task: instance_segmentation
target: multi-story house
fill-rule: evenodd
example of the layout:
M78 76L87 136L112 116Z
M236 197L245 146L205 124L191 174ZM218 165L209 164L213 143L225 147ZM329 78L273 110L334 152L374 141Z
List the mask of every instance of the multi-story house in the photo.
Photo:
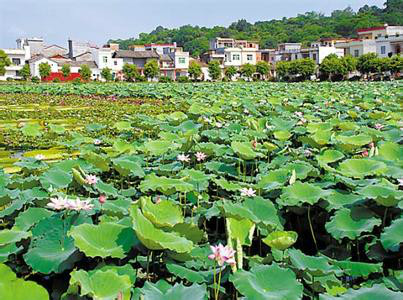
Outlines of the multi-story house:
M218 37L210 41L210 47L209 51L203 54L201 58L203 62L207 63L213 60L218 60L224 69L225 68L231 66L237 67L238 68L243 65L248 63L254 65L261 60L261 54L259 50L259 44L253 41L239 40L228 38L222 38Z
M10 60L11 63L10 66L5 67L6 71L6 73L2 76L0 76L0 80L7 80L8 78L13 79L19 79L21 78L19 72L23 67L26 63L27 60L31 58L29 46L26 46L22 49L2 49L6 54Z
M377 37L376 42L377 54L381 57L390 57L394 55L399 55L403 53L403 34L397 33L399 34Z
M401 47L399 48L399 38L403 33L403 26L390 26L386 23L384 26L360 29L357 32L358 38L344 41L335 44L336 47L343 49L345 55L351 55L357 57L369 53L376 53L382 57L385 57L389 55L389 53L398 53L397 51L400 49L401 52ZM388 36L395 37L395 40L392 39L388 40ZM388 43L392 42L393 44Z

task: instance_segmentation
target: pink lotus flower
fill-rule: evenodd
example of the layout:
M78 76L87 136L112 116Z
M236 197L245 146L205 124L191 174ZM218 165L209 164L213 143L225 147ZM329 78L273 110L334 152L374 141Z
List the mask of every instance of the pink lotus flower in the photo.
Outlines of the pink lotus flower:
M223 127L222 123L218 122L216 122L216 127L218 128L222 128Z
M384 125L378 123L374 125L374 128L378 130L382 130L380 129L384 128Z
M201 152L197 152L195 155L198 162L203 161L207 158L207 155L205 153Z
M107 199L106 195L100 195L98 199L101 204L104 204L105 203Z
M252 146L255 150L257 146L257 141L255 140L254 139L251 143Z
M98 182L98 178L94 175L87 175L85 179L85 182L90 185L94 185Z
M93 144L95 145L99 145L103 142L99 139L94 139Z
M361 154L362 154L362 157L368 157L369 155L369 154L368 150L364 150Z
M181 154L177 156L177 160L181 161L182 162L189 162L190 160L190 159L189 155Z
M75 200L68 200L67 206L66 208L70 210L80 211L83 210L87 211L92 209L95 206L92 204L90 204L90 200L82 201L78 198Z
M398 180L398 185L401 187L403 187L403 179L398 179L397 182Z
M218 264L219 266L223 266L226 263L230 265L235 265L236 263L234 256L235 255L235 251L228 246L225 246L225 247L221 244L217 245L219 246L210 246L212 252L213 253L207 257L211 260L215 260Z
M241 194L241 196L248 197L252 197L256 196L256 191L251 188L244 188L240 190Z
M304 155L307 157L312 156L312 151L308 149L307 149L305 150L304 151Z
M300 118L304 117L303 116L303 113L298 111L294 113L296 114L295 115Z
M51 198L49 203L47 204L47 208L48 207L55 210L62 210L66 208L67 206L68 199L60 196L56 197L58 198Z

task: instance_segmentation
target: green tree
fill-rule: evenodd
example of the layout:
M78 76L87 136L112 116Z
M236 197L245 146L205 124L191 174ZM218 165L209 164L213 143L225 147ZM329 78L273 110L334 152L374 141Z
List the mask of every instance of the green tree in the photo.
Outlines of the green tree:
M242 65L240 69L240 74L245 77L249 79L253 78L252 77L256 72L256 66L248 63L243 65Z
M229 78L227 79L232 80L235 75L237 74L237 70L236 67L232 66L229 67L225 69L225 74L226 78Z
M402 71L403 69L403 57L399 55L396 55L392 57L390 63L390 70L393 75L396 76L396 74Z
M374 73L378 71L378 67L377 54L373 53L368 53L359 57L357 63L357 69L363 76L367 75L371 73Z
M125 63L122 70L124 77L124 78L126 81L133 82L135 79L139 74L138 70L136 65L132 64Z
M154 60L150 60L145 64L144 69L144 75L149 79L153 79L159 76L160 71L158 63L158 61L153 59Z
M256 72L261 75L261 78L263 79L267 78L266 77L270 72L270 65L265 61L258 61L256 65Z
M5 66L6 67L12 64L6 53L2 50L0 50L0 76L4 76L6 72Z
M47 63L41 63L39 66L39 72L41 79L43 79L49 76L50 76L51 72L51 66Z
M276 75L279 80L287 80L290 74L290 69L291 65L289 61L280 61L276 63Z
M356 70L357 68L357 59L354 57L350 55L347 55L343 57L342 56L341 60L345 67L347 72L349 72L346 74L348 74Z
M20 76L25 80L27 80L31 77L31 73L29 64L25 64L21 70L19 72Z
M101 74L102 78L103 78L108 82L112 80L113 78L111 71L112 70L106 67L101 70Z
M197 80L202 74L202 70L200 64L199 64L195 61L191 61L189 65L189 69L188 70L189 75L193 80Z
M327 78L327 79L332 81L337 78L340 79L344 78L344 77L348 72L346 67L343 62L338 56L334 54L331 54L326 57L323 60L319 67L319 72L322 74L320 75Z
M61 71L64 77L69 77L71 73L71 68L69 64L64 64L61 69Z
M208 63L208 72L211 79L215 81L221 78L222 73L221 68L219 61L215 60L213 60Z
M91 78L92 72L89 66L85 64L84 64L80 67L79 72L79 73L81 77L84 81L89 81Z
M300 76L302 80L308 80L314 73L315 75L316 67L316 63L312 59L306 58L304 59L298 59L290 62L290 71L289 69L290 74L296 76Z

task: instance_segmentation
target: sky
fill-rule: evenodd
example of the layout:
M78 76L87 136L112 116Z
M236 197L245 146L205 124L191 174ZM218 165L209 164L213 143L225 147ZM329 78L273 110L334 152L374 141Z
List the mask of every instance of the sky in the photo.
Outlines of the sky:
M20 37L43 37L46 44L56 44L67 47L67 39L71 38L81 41L89 41L100 45L104 44L110 39L137 37L139 33L151 31L160 25L169 28L173 28L188 24L204 26L212 26L216 25L227 26L239 19L245 19L251 22L290 17L309 11L315 11L330 14L333 10L345 8L349 6L356 10L366 4L383 7L384 0L245 0L114 0L0 0L0 48L10 48L15 47L15 40Z

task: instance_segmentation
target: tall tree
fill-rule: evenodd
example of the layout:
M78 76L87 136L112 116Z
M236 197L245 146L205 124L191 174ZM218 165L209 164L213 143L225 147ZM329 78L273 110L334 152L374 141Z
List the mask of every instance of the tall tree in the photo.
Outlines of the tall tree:
M158 77L160 72L158 61L153 59L154 60L150 60L145 64L144 69L144 75L149 79L153 79Z
M225 69L225 75L228 80L232 80L233 78L237 73L237 69L233 66L229 66L229 67Z
M47 63L41 63L39 66L39 72L41 79L43 79L49 76L50 76L51 72L51 66Z
M195 80L199 79L202 74L202 70L200 64L193 60L193 61L190 62L188 70L189 76L194 80Z
M135 79L139 74L138 69L137 71L137 66L133 64L131 64L125 63L122 70L124 77L124 78L126 81L133 82Z
M0 50L0 76L4 76L6 72L6 71L5 67L9 66L11 63L11 62L6 53L2 50Z
M266 77L270 72L270 65L265 61L258 61L256 65L256 72L261 75L261 78L263 79L267 78Z
M112 80L113 78L111 71L111 69L106 67L101 70L101 74L102 78L103 78L108 82Z
M92 72L89 66L85 64L84 64L80 67L79 71L81 78L85 81L89 81L91 78Z
M25 80L27 80L31 77L31 73L29 64L25 64L22 69L21 69L19 73L21 77Z
M213 60L208 63L208 72L211 79L215 81L221 78L222 73L221 68L219 61L215 60Z
M61 71L64 77L69 77L71 73L71 68L69 64L64 64L62 67Z
M241 75L245 77L249 80L250 80L255 73L256 71L256 66L248 63L241 66L240 71Z

